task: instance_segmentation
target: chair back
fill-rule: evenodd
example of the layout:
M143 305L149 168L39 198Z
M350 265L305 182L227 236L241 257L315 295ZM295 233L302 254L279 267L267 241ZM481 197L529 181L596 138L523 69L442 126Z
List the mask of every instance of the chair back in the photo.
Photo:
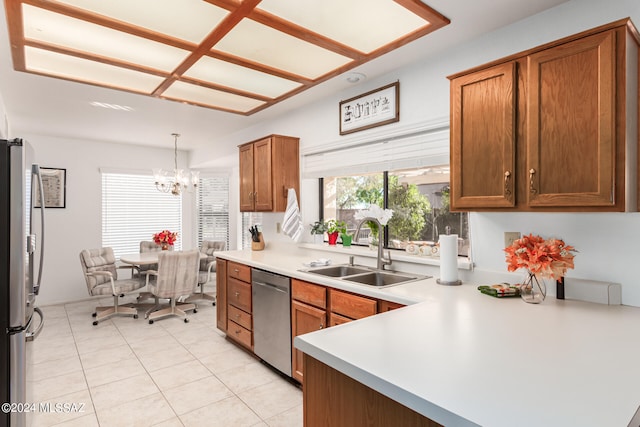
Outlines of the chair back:
M100 275L94 276L86 274L97 271L107 271L111 273L114 280L117 280L117 270L115 257L112 248L108 247L95 249L82 250L79 255L82 268L85 278L89 294L93 296L93 289L101 284L111 281L107 275Z
M161 246L157 244L153 241L141 241L140 244L140 253L161 251Z
M215 251L221 251L225 250L226 244L224 241L203 241L200 250L201 254L202 253L208 256L200 260L200 271L207 271L209 263L215 260Z
M180 251L176 252L164 251L158 255L158 273L156 285L154 287L154 294L161 298L176 298L180 296L189 295L195 292L198 282L199 252L195 250L190 251Z

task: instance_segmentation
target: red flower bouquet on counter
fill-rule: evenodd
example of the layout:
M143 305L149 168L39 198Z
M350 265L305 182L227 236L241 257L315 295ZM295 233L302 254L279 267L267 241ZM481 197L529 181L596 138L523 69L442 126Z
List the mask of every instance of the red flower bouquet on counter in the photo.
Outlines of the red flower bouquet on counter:
M177 232L171 232L168 230L164 230L160 232L153 235L153 239L156 244L163 246L163 249L169 246L173 246L177 238L178 234Z
M574 261L573 263L575 248L566 244L563 240L553 238L545 240L541 237L530 234L514 241L511 246L505 248L508 271L512 272L521 268L525 268L536 276L550 278L557 280L564 276L567 269L574 269Z
M539 236L530 234L515 241L505 249L508 271L512 272L521 268L527 269L528 275L524 283L519 286L522 299L530 303L541 303L546 297L546 288L543 281L539 282L537 277L559 280L565 275L567 269L574 269L573 259L575 250L573 246L566 245L563 240L553 238L545 240Z

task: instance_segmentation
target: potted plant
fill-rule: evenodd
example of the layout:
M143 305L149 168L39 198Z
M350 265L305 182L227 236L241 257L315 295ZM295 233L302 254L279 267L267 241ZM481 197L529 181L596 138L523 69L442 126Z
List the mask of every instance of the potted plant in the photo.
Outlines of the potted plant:
M324 239L324 234L327 230L327 225L323 220L318 220L311 224L310 225L311 229L310 232L314 239L314 243L323 243Z
M342 233L346 233L346 222L339 220L332 219L327 222L327 232L329 240L329 245L335 245L337 241L338 236Z
M345 231L340 234L341 239L343 247L350 247L352 242L352 238L353 236Z

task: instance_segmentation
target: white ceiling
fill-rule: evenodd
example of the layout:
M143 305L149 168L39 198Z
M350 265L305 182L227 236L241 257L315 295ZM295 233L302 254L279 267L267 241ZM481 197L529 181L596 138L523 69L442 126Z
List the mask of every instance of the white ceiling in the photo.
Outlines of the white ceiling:
M269 120L308 103L338 93L351 85L341 76L335 77L253 115L246 116L79 83L13 71L4 7L0 12L2 28L0 32L0 90L15 138L23 132L86 140L96 140L173 148L172 132L181 133L179 147L185 149L193 149L263 121ZM565 2L567 0L431 0L424 2L451 20L451 24L435 32L358 67L355 71L361 72L371 79L443 51L480 35L504 26ZM131 107L133 111L128 112L90 106L94 101Z

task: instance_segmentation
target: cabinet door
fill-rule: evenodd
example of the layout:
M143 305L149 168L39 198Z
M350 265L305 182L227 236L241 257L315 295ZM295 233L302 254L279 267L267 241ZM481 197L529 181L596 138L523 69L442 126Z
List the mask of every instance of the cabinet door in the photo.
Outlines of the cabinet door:
M225 332L227 327L227 261L222 259L216 259L216 320L217 328Z
M451 83L451 209L510 207L515 205L515 169L516 117L516 62L509 62L454 79Z
M615 32L609 31L584 38L533 54L528 57L528 105L527 146L528 206L611 206L615 204L614 196L616 151L615 101L616 65Z
M240 211L254 211L254 150L253 143L239 147L239 173L240 181L239 185L240 189Z
M293 299L291 304L292 322L292 340L296 336L315 331L325 328L327 324L327 315L325 311L300 302ZM294 379L303 382L303 353L294 347L292 347L292 375Z
M254 185L255 211L273 211L273 194L272 171L272 149L271 138L268 138L254 143Z

